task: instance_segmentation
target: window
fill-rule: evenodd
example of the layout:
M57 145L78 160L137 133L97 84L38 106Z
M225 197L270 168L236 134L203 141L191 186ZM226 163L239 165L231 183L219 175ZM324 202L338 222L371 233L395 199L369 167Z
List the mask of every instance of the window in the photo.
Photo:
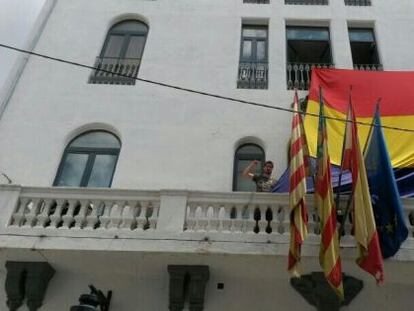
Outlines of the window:
M315 67L322 68L333 67L331 53L329 29L324 27L303 27L289 26L286 28L287 50L287 85L288 89L297 88L303 90L309 89L311 69Z
M110 133L102 131L93 131L81 135L76 138L66 147L53 186L82 187L110 187L115 169L121 145L117 137Z
M243 3L247 3L262 4L269 4L270 2L270 0L243 0Z
M354 69L367 70L381 70L382 66L380 65L379 60L375 38L373 30L368 28L349 28L348 30L352 54Z
M254 182L242 176L244 169L248 166L251 161L256 160L261 161L257 166L256 174L261 174L262 167L265 159L265 154L262 148L255 144L244 144L237 149L235 153L234 161L233 184L233 191L256 191L256 186Z
M137 76L141 61L142 56L144 49L148 31L148 26L140 21L128 20L114 25L109 31L100 55L97 58L95 65L96 69L92 74L89 80L90 83L121 84L133 85Z
M268 26L261 26L243 25L242 30L239 69L237 86L238 88L259 89L267 89L268 85Z
M285 4L292 5L328 5L328 0L285 0Z
M350 6L371 6L371 0L345 0L345 5Z

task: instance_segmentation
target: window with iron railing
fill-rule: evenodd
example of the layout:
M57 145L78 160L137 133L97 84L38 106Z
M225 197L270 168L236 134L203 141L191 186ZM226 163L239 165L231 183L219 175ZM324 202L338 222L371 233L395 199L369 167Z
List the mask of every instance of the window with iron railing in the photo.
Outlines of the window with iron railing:
M247 3L260 4L269 4L270 2L270 0L243 0L243 3Z
M290 5L328 5L328 0L285 0L285 4Z
M345 0L345 5L350 6L371 6L371 0Z
M240 53L240 58L238 74L237 88L258 89L267 89L268 85L268 27L265 26L242 25L242 33Z
M307 90L310 85L311 72L313 68L331 68L333 67L330 43L330 38L329 29L325 27L309 27L287 26L286 30L287 50L287 86L288 90L296 88L302 90Z
M359 70L382 70L382 66L380 63L377 48L375 37L373 29L367 28L349 28L348 30L353 62L354 69Z
M108 32L104 45L100 54L97 58L94 67L96 68L92 73L89 79L89 83L106 84L122 84L131 85L135 84L135 79L138 73L145 44L148 31L148 26L140 21L131 20L127 20L114 25Z

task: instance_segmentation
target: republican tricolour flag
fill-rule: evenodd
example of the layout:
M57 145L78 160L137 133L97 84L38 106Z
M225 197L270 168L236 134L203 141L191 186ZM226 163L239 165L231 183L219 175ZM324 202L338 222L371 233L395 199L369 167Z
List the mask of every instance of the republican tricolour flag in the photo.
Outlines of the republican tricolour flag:
M345 131L344 153L342 167L343 170L350 170L352 174L352 198L353 210L354 232L355 238L357 242L359 253L357 260L358 265L363 269L374 276L378 283L383 282L383 263L379 241L372 206L364 160L360 147L355 116L352 104L351 102L349 106Z
M305 198L306 192L306 180L309 164L309 155L306 137L303 128L302 118L299 112L298 96L295 90L293 111L292 130L290 145L290 187L289 191L290 195L290 244L288 260L288 269L294 277L299 277L298 265L300 261L302 244L308 233L307 228L307 214Z
M331 181L330 160L328 152L328 146L326 124L324 113L323 97L320 90L320 107L317 146L317 165L315 179L315 201L319 214L321 227L320 264L324 272L327 281L342 301L344 296L342 280L342 274L341 261L339 251L339 245L335 205L332 188Z

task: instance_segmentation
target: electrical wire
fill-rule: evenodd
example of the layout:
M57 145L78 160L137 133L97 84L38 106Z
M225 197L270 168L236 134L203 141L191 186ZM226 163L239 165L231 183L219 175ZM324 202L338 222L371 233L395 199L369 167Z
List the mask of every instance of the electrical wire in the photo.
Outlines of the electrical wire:
M96 67L87 65L80 63L63 59L18 48L13 46L0 43L0 47L22 53L54 61L88 69L119 76L155 85L187 92L200 95L211 97L228 101L235 102L258 107L277 110L292 113L297 112L292 109L286 108L279 106L274 106L240 99L192 89L169 84L137 77L133 77ZM388 126L359 121L354 122L359 125L379 127L385 129L405 132L414 133L414 129ZM353 123L353 121L329 116L324 116L325 119L330 120ZM299 111L300 114L319 118L319 114Z

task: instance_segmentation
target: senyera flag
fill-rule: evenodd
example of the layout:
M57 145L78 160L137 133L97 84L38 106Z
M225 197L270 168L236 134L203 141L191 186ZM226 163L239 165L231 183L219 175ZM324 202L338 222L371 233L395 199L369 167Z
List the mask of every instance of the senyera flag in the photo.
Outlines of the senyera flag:
M352 86L352 95L356 119L369 125L358 125L358 135L361 146L365 145L378 98L381 98L381 121L383 126L404 128L414 130L414 72L389 72L359 71L339 69L313 69L308 99L307 113L318 115L319 111L319 85L324 91L325 116L345 120L348 108L349 98L349 87ZM393 168L414 168L414 156L413 133L387 129L383 130ZM328 145L332 164L341 165L342 142L345 128L345 122L327 119L327 130L329 137ZM311 156L316 157L318 117L307 115L304 122Z
M306 180L309 164L307 142L303 128L302 118L299 112L298 96L295 90L294 100L292 126L292 131L290 143L290 186L289 190L290 196L290 245L288 259L288 269L294 277L299 277L298 265L300 261L302 244L308 233L307 228L307 215L305 195L306 195Z
M342 301L344 297L342 278L341 258L339 252L339 244L335 203L333 197L331 178L330 162L328 150L328 138L326 128L326 121L324 115L324 107L321 93L320 98L320 105L317 147L317 164L315 178L315 202L317 207L320 220L321 232L321 240L319 260L327 281Z

